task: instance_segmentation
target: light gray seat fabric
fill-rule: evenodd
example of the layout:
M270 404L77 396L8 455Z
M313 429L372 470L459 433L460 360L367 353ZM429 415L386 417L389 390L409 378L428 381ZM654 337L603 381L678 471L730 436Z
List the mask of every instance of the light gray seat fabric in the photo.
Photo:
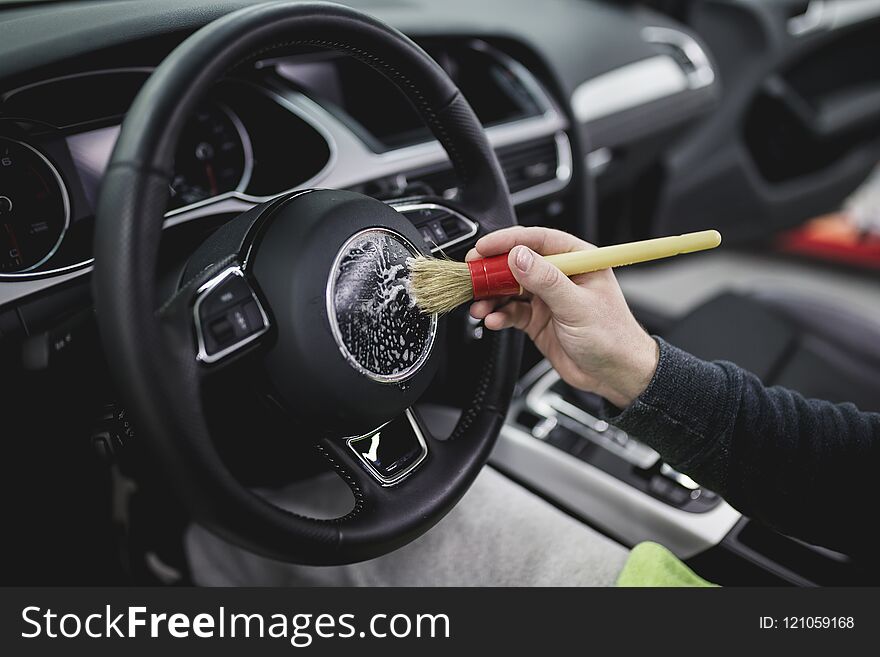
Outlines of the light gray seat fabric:
M419 539L389 555L359 564L336 567L312 567L287 564L263 558L230 545L199 526L190 527L185 539L192 575L198 585L212 586L612 586L627 557L628 550L562 512L493 469L486 467L461 502L435 527ZM293 509L292 501L308 491L311 508L306 509L300 500L294 509L324 518L334 514L350 502L337 485L338 477L332 475L291 487L271 496L276 504Z

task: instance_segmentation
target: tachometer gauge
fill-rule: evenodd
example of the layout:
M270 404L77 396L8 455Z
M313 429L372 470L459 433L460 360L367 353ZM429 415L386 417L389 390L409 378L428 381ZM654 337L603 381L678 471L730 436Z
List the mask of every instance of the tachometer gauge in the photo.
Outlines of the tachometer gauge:
M170 210L189 205L233 191L244 191L249 181L252 162L250 141L238 117L224 106L214 104L200 109L183 130L175 156L175 172L171 185Z
M68 194L61 178L54 166L40 153L24 143L0 137L0 274L21 273L35 269L48 260L58 250L70 221L70 207Z

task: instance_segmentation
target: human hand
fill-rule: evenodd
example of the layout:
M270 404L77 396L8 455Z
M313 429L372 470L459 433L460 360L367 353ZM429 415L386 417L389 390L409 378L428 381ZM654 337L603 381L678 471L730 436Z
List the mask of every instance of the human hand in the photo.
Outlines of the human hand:
M595 248L590 244L571 235L554 229L516 226L491 233L481 238L466 256L467 261L509 252L508 262L512 273L523 288L524 296L475 301L469 310L472 316L483 321L486 329L499 330L512 327L525 331L566 382L576 388L601 395L620 408L630 405L645 389L653 376L659 357L658 345L634 319L611 268L569 278L541 256Z

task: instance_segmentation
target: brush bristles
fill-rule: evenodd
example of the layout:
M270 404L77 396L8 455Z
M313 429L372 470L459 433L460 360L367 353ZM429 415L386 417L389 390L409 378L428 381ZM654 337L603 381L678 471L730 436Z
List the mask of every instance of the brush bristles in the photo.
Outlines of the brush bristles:
M467 264L446 259L420 256L409 260L411 292L415 302L425 314L444 314L473 299L473 287L469 269Z

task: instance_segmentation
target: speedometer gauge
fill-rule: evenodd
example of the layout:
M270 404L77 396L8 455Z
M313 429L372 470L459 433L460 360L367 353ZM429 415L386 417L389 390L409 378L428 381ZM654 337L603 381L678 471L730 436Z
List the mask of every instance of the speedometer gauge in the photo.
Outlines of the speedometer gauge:
M175 209L234 191L244 191L249 181L252 159L249 139L238 117L222 105L213 104L199 109L195 116L188 122L181 135L175 158L175 172L171 185L171 195L169 209Z
M0 274L20 273L35 269L48 260L59 247L70 220L70 208L68 195L60 176L54 166L40 153L26 144L0 137Z

